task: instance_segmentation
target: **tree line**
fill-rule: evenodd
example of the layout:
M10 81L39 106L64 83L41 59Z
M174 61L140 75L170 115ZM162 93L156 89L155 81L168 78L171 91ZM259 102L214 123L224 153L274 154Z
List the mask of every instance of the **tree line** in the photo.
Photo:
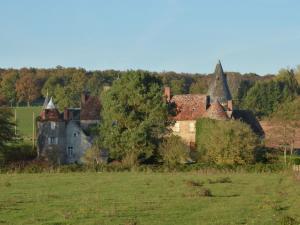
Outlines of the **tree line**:
M58 65L56 68L48 69L29 68L15 69L0 69L0 106L6 105L8 106L42 104L43 100L46 95L53 96L60 109L67 107L78 107L81 94L83 90L89 90L93 96L100 96L103 87L112 85L113 81L123 76L127 71L108 70L102 71L90 71L80 68L65 68ZM159 78L165 86L170 86L173 94L206 94L212 78L212 74L196 74L169 72L153 72L143 71ZM249 86L253 85L257 81L268 80L272 79L272 75L262 76L255 74L244 74L228 72L227 75L230 89L236 99L240 98Z

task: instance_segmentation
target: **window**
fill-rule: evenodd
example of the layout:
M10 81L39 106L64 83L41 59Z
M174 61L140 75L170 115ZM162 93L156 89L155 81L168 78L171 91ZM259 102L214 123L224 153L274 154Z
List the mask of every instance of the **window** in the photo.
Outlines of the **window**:
M53 131L56 127L56 123L55 122L51 122L51 128Z
M56 137L49 137L48 140L48 144L58 144L58 138Z
M68 156L72 157L73 155L73 146L68 146L67 151Z
M73 135L75 137L79 136L79 132L74 132Z
M191 122L190 124L189 122L189 131L191 132L195 132L195 123Z
M176 132L180 132L180 126L179 122L176 122L174 128L175 133Z

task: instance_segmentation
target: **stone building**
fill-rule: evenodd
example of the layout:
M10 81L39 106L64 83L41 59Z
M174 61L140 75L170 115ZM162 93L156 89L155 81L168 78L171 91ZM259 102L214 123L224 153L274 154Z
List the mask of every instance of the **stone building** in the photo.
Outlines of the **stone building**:
M200 118L208 118L220 120L238 119L249 124L254 131L259 135L263 135L263 131L258 121L250 111L244 110L238 110L234 109L232 98L228 85L226 74L224 73L220 60L215 69L213 80L210 85L209 90L207 95L195 94L172 95L169 87L165 88L164 94L168 103L174 105L176 109L175 115L171 116L175 122L172 128L173 134L180 136L190 147L192 150L195 146L196 130L196 121Z
M58 163L71 163L80 162L85 150L92 146L93 138L89 133L89 128L93 125L99 123L100 111L100 101L95 97L91 96L87 93L84 93L81 98L81 108L65 108L63 113L60 113L54 104L52 98L49 100L46 98L41 114L37 121L37 145L38 157L39 159L54 160Z

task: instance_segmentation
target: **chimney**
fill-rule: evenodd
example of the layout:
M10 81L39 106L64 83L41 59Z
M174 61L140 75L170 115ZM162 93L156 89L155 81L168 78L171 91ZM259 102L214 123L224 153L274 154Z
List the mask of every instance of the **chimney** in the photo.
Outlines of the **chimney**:
M206 110L209 108L210 104L210 97L208 94L206 97Z
M170 87L165 87L164 90L164 95L166 98L167 102L169 102L171 98L171 91Z
M84 91L81 96L81 105L84 105L88 99L89 97L89 92L88 91Z
M233 111L233 101L232 100L228 100L227 105L228 112L229 111Z
M64 111L64 120L67 121L69 120L69 112L67 108L65 106Z

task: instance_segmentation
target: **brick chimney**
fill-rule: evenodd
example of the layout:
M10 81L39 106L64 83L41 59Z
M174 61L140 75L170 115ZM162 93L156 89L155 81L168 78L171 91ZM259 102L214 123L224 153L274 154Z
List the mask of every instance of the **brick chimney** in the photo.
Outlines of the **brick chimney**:
M227 105L228 112L229 111L233 111L233 101L232 100L228 100Z
M84 105L88 99L90 95L90 94L88 91L84 91L81 96L81 105Z
M164 90L164 95L166 98L167 102L169 102L171 98L171 91L170 87L165 87Z
M65 106L64 111L64 120L67 121L69 120L69 112L67 108Z

